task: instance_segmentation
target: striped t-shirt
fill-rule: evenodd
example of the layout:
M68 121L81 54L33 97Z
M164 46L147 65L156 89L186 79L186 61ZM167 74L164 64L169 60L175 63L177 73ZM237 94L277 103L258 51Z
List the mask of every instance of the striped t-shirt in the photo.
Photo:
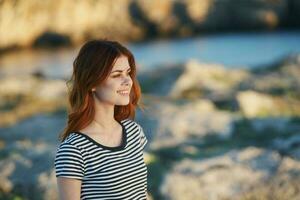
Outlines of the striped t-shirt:
M55 162L56 177L62 177L78 179L82 181L81 188L81 200L92 199L110 200L115 199L146 199L147 187L147 168L144 161L143 154L143 150L147 142L147 139L141 126L136 122L130 119L125 119L120 122L123 132L122 144L117 147L110 147L102 145L83 133L77 132L72 132L60 145L57 150Z

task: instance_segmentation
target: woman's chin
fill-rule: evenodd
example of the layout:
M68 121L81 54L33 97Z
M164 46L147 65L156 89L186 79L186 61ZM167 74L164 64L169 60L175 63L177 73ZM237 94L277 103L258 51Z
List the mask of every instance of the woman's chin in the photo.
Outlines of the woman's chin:
M129 104L129 99L127 100L125 100L117 102L116 105L123 106L125 106Z

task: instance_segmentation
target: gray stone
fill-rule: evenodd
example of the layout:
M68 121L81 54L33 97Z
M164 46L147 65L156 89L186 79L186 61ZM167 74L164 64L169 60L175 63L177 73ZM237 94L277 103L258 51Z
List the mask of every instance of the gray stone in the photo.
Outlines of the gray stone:
M208 100L203 99L199 99L192 102L186 103L182 105L177 105L174 103L162 102L154 108L151 112L154 117L157 118L158 123L155 131L155 135L151 143L151 148L158 148L164 146L168 146L177 145L181 143L190 142L200 142L202 138L209 135L213 135L218 137L222 139L226 139L231 136L233 123L237 117L235 115L228 112L216 110L213 104Z
M233 199L238 197L242 194L278 175L290 174L291 170L300 172L300 162L289 158L283 160L280 155L273 151L261 149L253 147L249 147L241 150L233 150L225 154L216 157L198 160L185 159L176 164L170 172L166 175L161 188L161 193L168 199L180 200L185 199L200 199L215 200L223 198Z

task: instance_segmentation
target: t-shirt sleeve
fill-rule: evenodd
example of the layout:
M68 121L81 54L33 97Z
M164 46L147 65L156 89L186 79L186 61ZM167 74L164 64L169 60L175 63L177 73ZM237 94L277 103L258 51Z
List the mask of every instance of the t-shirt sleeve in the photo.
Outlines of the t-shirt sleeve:
M139 124L140 130L140 142L142 149L144 149L146 144L147 144L148 141L143 129Z
M82 180L82 179L84 175L84 163L81 151L75 146L71 144L67 143L62 143L57 150L55 160L55 165L56 177L74 178L75 179Z

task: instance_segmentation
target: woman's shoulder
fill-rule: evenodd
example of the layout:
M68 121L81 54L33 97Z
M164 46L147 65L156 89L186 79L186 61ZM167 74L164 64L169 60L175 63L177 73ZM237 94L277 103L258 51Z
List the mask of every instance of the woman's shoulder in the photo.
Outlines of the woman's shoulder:
M137 136L144 135L144 132L142 127L139 122L136 121L132 119L125 119L127 120L123 120L122 123L125 127L128 131L129 130L130 133L135 133Z
M130 119L125 121L127 122L122 124L125 124L128 128L129 130L130 128L130 132L136 136L133 138L138 138L141 146L143 150L145 146L146 145L148 140L144 132L143 128L137 121Z
M60 149L68 149L81 150L80 141L81 136L75 132L71 132L59 145L58 147L58 151Z
M132 125L130 126L134 125L140 128L141 127L139 123L133 119L127 118L122 120L121 119L122 124L127 125Z

